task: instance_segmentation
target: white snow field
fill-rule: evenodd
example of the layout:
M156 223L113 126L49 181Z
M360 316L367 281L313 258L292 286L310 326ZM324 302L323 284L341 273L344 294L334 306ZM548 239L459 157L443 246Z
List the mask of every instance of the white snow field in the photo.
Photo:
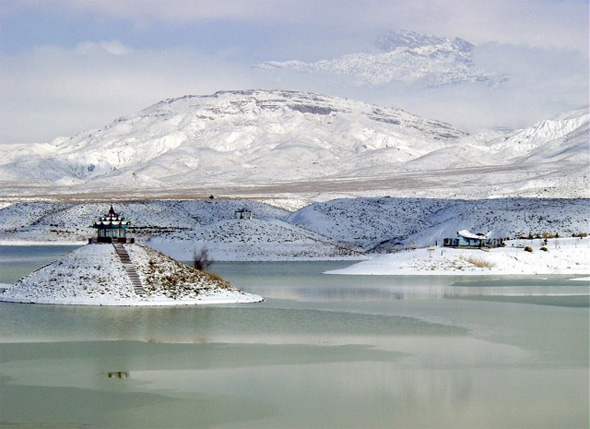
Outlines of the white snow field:
M329 271L328 274L357 275L586 275L590 273L590 238L549 239L547 244L541 239L507 241L505 247L484 250L474 249L446 248L441 246L408 250L391 254L376 256L343 269ZM524 250L529 247L532 251ZM581 280L588 281L588 277Z

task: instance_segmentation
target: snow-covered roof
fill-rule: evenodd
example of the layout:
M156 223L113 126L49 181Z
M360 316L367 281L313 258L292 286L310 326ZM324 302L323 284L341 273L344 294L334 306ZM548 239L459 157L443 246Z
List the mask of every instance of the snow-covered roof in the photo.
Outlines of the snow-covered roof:
M111 228L118 228L116 227L126 228L132 223L123 217L116 213L112 205L111 205L108 213L99 218L98 221L93 222L93 227L98 229Z
M457 234L462 237L469 239L488 239L491 235L491 231L486 234L480 233L473 233L467 230L459 230Z

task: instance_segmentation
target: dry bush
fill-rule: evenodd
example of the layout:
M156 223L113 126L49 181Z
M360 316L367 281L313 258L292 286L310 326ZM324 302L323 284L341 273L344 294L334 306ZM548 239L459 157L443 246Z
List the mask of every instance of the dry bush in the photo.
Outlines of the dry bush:
M479 268L486 268L490 269L495 266L495 264L489 261L484 260L473 256L467 256L469 257L462 256L461 258L462 260L471 264Z
M557 238L558 236L558 234L556 234L545 231L539 236L542 238L548 239L553 238Z
M213 261L209 258L208 251L204 246L198 250L196 249L193 250L193 267L198 270L204 271L211 265Z
M533 248L530 246L526 246L525 248L524 246L524 251L532 253L533 252Z
M209 279L218 281L223 282L225 281L218 275L217 274L206 271L202 271Z

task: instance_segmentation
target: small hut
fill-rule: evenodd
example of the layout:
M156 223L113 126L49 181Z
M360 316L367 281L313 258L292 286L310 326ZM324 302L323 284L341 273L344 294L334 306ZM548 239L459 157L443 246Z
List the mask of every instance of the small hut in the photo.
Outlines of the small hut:
M504 245L503 240L501 239L491 239L491 231L486 234L480 233L475 234L467 230L462 230L457 232L457 238L445 238L443 242L443 247L454 247L477 248L483 248L500 247Z
M97 228L97 235L94 239L90 239L89 242L108 243L116 242L121 243L134 242L132 237L128 242L127 231L131 223L119 214L114 211L112 204L109 211L109 212L93 223L93 228Z
M236 219L241 219L239 220L248 219L252 219L252 212L249 210L245 208L241 208L243 209L236 210L234 214L235 214Z

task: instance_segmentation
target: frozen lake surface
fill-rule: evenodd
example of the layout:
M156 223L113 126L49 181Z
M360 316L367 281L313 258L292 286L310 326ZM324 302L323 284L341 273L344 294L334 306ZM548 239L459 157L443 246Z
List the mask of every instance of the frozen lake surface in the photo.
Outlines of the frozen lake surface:
M12 427L147 427L160 428L229 427L303 428L349 427L550 428L588 428L589 282L572 282L569 277L532 277L336 276L321 273L346 266L348 262L215 263L211 269L245 291L263 295L267 301L256 304L177 308L117 308L31 305L0 303L0 424ZM0 247L0 283L10 283L71 249L60 247Z

